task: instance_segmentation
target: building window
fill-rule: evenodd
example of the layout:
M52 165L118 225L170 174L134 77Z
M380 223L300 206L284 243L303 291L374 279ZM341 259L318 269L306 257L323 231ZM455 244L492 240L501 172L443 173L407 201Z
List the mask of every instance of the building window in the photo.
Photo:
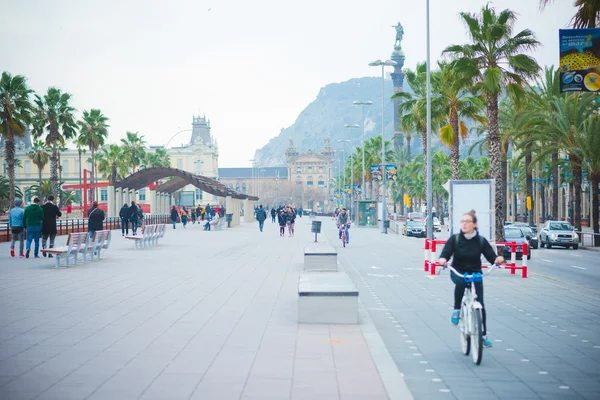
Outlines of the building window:
M79 159L76 159L75 162L75 170L77 174L78 176L80 171L81 167L80 169L80 164Z
M302 173L302 168L298 166L297 168L296 166L296 173Z
M24 173L26 174L30 174L31 172L31 161L27 160L25 160L24 163Z
M87 169L90 173L92 169L92 164L93 163L89 162L87 164Z
M296 183L298 185L302 185L303 182L301 180L297 180Z
M313 181L307 181L307 187L312 187L313 185Z
M196 189L196 199L197 201L202 200L203 197L202 192L200 189Z
M100 201L103 202L107 202L108 198L108 193L107 189L101 189L100 192Z
M310 174L313 170L313 167L311 166L308 167L308 171Z
M246 193L246 185L244 182L242 185L242 193Z
M26 204L31 202L32 196L32 192L29 187L24 191L23 196L24 194L24 201Z
M319 173L323 173L324 168L322 167L324 166L319 166Z
M239 192L240 191L240 187L239 183L236 183L236 189L235 187L236 192Z
M62 174L65 175L69 174L69 161L67 160L62 160Z
M183 168L183 159L177 159L177 169L178 169L182 170Z
M144 188L139 190L139 201L146 201L146 189Z
M318 187L323 188L325 187L325 182L323 181L318 181Z

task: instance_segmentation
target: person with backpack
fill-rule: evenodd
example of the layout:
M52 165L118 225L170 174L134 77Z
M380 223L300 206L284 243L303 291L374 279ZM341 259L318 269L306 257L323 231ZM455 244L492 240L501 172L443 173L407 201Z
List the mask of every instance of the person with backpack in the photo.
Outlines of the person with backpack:
M42 224L44 217L44 212L40 205L40 199L36 196L31 204L24 209L24 226L26 229L26 252L25 257L29 258L32 239L34 243L34 257L39 259L39 246Z
M449 237L443 249L438 262L439 266L445 266L449 259L453 257L452 263L454 268L462 274L481 273L482 269L481 264L481 255L484 255L487 260L493 264L500 264L504 263L504 257L498 256L486 238L480 235L477 229L477 217L474 209L463 215L460 221L461 226L460 232ZM454 307L451 319L452 324L458 325L459 321L461 303L467 284L464 279L451 272L450 276L455 285L454 296ZM484 348L490 348L492 344L487 335L486 314L484 303L484 296L483 281L473 282L475 286L477 294L477 300L482 304L483 334Z
M42 249L46 249L47 242L50 241L49 246L50 249L54 248L54 244L57 231L57 218L61 217L62 214L58 206L53 203L54 199L54 195L49 195L46 203L42 207L44 213L44 217L41 230L42 238ZM48 254L48 257L52 258L54 256L52 254ZM46 253L42 252L43 256L46 257Z
M138 208L136 205L135 201L131 201L131 205L129 208L129 214L128 212L130 223L131 221L132 232L133 236L136 236L137 232L139 214L138 213Z
M285 228L287 224L287 218L285 211L282 209L278 215L278 221L280 229L280 236L285 236Z

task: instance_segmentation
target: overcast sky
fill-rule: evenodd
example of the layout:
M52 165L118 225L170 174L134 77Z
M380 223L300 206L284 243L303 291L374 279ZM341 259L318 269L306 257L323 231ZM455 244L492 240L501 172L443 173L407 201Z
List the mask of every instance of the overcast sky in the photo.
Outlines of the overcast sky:
M128 131L140 131L151 145L163 145L179 130L190 128L193 114L206 114L211 121L212 132L219 145L221 167L248 166L256 148L263 146L283 128L292 124L302 109L314 99L323 85L358 77L378 75L380 69L367 66L371 60L389 58L395 39L394 25L400 20L405 30L403 48L406 53L406 67L412 68L426 57L425 0L169 0L2 0L2 22L0 28L0 70L27 76L30 87L41 94L51 85L73 94L73 104L78 110L98 108L111 120L110 142L117 142ZM574 10L571 0L558 0L543 12L538 9L538 0L498 0L493 3L497 9L509 8L519 14L517 29L530 28L544 45L534 54L541 66L558 63L558 29L566 27ZM457 13L463 11L477 12L485 2L479 0L431 0L431 56L436 61L446 45L467 43L466 30ZM189 133L182 133L170 143L176 145L189 141Z

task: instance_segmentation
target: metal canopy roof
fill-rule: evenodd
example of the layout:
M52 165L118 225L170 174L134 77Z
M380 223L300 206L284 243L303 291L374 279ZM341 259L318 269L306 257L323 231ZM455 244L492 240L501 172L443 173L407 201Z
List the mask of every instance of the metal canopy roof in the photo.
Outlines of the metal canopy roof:
M244 194L235 191L227 187L214 179L199 175L189 173L189 172L173 168L159 167L161 168L146 168L134 173L122 180L115 183L115 188L127 188L137 190L144 187L158 180L171 177L171 179L155 188L156 192L172 193L190 184L205 192L221 197L225 197L230 196L237 199L247 199L257 201L257 197Z

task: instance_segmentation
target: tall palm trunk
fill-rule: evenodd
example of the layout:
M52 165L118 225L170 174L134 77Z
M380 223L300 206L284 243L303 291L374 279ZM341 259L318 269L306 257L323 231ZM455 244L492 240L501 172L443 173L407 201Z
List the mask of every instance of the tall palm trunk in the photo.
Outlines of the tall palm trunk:
M38 184L39 186L38 191L38 195L41 200L42 198L42 186L43 182L42 177L42 166L39 164L37 165L38 169Z
M575 230L581 231L581 201L582 179L582 174L581 159L570 155L570 159L572 163L573 177L573 189L572 193L574 193L574 209L572 210L573 214L573 226L577 229ZM573 205L573 201L571 204Z
M79 178L79 184L81 187L82 183L82 153L81 149L78 149L79 165L79 172L78 170Z
M559 212L559 180L558 157L558 153L556 152L552 154L552 162L553 168L552 175L553 173L552 192L552 217L556 220L558 220Z
M57 147L58 133L55 129L51 128L51 133L52 153L50 159L50 173L51 189L53 194L57 197L59 192L58 169L58 151Z
M503 227L505 215L503 181L502 170L500 160L501 150L501 141L499 132L498 115L498 95L487 95L487 111L489 124L488 127L488 140L490 164L490 169L491 177L496 180L495 191L495 241L504 241L504 232Z
M450 148L450 155L452 174L452 180L459 180L459 173L460 169L459 165L460 159L459 149L460 143L460 137L458 117L457 111L455 107L451 107L449 119L450 119L450 123L454 131L454 139L452 144Z
M594 246L600 246L600 235L598 235L600 232L600 222L599 224L600 216L600 203L598 194L600 178L600 173L595 173L590 176L592 199L592 210L593 232L597 235L593 235L594 239Z
M508 144L504 144L502 148L501 161L501 169L502 179L501 183L502 191L505 195L507 192L507 188L508 164L508 157L507 159L508 151ZM510 208L508 206L509 196L506 196L504 206L506 211Z
M91 182L91 203L93 203L95 199L95 187L94 183L95 179L95 150L93 146L90 146L91 152L92 161Z
M13 207L15 196L15 154L14 137L10 130L10 126L7 118L4 126L5 138L5 155L8 168L9 188L9 207Z
M411 144L412 138L410 134L406 136L407 146L407 162L410 163L411 161Z
M525 162L526 180L526 195L531 198L531 210L528 210L529 220L527 222L535 224L538 222L534 221L535 217L535 200L533 197L533 178L531 174L530 166L532 161L532 156L529 146L526 150Z

